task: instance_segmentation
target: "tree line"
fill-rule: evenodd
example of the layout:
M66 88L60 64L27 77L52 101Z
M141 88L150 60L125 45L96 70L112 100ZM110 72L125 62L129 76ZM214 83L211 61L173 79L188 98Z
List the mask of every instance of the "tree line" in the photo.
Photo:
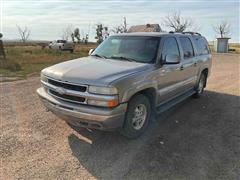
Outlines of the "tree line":
M194 31L198 31L200 27L196 25L196 23L190 18L184 18L182 15L180 11L176 12L174 12L166 16L163 20L162 25L170 29L175 32ZM114 27L110 29L109 28L108 26L104 26L103 24L96 24L94 28L95 28L95 34L96 32L95 38L98 44L99 43L100 43L110 35L110 33L123 33L127 32L127 20L125 16L123 19L123 23ZM69 40L71 37L71 41L75 43L88 43L89 39L89 34L80 33L80 29L77 27L75 28L74 29L72 25L68 25L67 27L62 30L62 33L61 38L64 40ZM230 23L225 20L224 20L215 25L211 25L216 34L220 35L221 38L226 37L230 35L230 30L231 28ZM17 25L17 28L21 41L25 43L29 39L31 34L31 30L27 26L23 27L21 27Z

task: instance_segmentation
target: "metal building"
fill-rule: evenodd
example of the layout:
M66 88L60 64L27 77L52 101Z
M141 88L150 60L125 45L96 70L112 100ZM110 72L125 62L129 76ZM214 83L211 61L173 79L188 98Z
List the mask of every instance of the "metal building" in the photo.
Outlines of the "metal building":
M217 52L222 53L227 53L228 51L229 45L228 44L228 40L231 38L217 38Z

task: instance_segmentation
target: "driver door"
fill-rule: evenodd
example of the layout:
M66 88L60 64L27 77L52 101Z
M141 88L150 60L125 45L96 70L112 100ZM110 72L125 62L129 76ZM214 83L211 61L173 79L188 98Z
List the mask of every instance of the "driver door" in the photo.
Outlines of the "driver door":
M181 57L179 48L178 43L175 37L168 37L164 39L163 38L163 43L161 53L161 61L164 65L159 69L158 80L158 103L159 105L164 103L182 93L184 88L182 82L184 80L184 76L181 68L182 64L181 65L180 57ZM171 64L166 62L166 57L168 56L175 56L179 57L179 62L177 63Z

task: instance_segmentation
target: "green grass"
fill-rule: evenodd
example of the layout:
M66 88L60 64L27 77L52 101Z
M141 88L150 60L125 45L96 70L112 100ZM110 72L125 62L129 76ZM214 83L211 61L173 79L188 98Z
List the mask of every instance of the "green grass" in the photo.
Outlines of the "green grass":
M17 77L25 77L34 73L38 73L44 68L60 62L78 58L83 57L88 55L88 51L92 48L95 48L96 45L92 44L90 45L79 45L75 48L75 52L71 53L67 51L59 51L47 49L42 49L41 46L9 46L5 47L6 58L5 60L1 58L0 59L0 76Z

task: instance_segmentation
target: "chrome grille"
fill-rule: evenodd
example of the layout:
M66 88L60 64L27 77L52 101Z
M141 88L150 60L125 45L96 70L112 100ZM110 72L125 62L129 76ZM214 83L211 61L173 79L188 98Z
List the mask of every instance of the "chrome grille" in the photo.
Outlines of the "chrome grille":
M84 103L85 102L85 98L76 96L72 96L64 94L61 94L55 91L51 90L49 90L49 93L61 99L66 100L73 102L80 103Z
M52 79L53 78L45 78L47 79L41 80L41 82L48 94L63 101L69 102L72 103L87 104L88 100L107 101L118 99L118 95L107 95L93 94L88 92L87 87L89 86L85 85L75 84L71 84L67 82L64 82Z
M57 81L50 79L48 79L48 83L55 86L60 87L71 90L76 91L82 92L86 92L87 88L86 86L79 85L75 85L62 82Z

